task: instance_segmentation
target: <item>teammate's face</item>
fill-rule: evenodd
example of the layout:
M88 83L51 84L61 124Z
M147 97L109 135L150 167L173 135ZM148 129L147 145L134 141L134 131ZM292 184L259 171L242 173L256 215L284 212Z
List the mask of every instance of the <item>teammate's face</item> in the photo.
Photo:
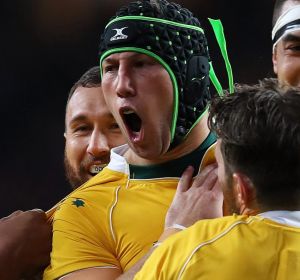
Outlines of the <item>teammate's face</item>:
M300 86L300 30L289 33L283 37L278 43L275 48L273 55L273 65L274 73L277 74L278 79L281 84L295 86ZM294 6L299 4L298 2L290 1L286 1L283 6L280 14L282 15L286 11Z
M66 173L69 181L74 189L84 183L97 173L99 167L108 163L110 150L111 148L126 143L116 122L107 107L104 100L101 88L99 87L90 88L78 87L75 91L68 104L66 111L66 126L65 137L66 141L65 150L65 161Z
M102 65L103 71L102 86L105 100L109 108L113 114L128 142L131 148L138 156L148 159L156 159L167 151L171 138L170 130L173 108L173 88L170 77L166 70L154 59L146 55L133 52L124 52L110 55L104 60Z
M300 86L300 30L298 30L288 34L279 41L275 48L273 55L273 59L274 71L277 75L279 82L282 84L294 86Z

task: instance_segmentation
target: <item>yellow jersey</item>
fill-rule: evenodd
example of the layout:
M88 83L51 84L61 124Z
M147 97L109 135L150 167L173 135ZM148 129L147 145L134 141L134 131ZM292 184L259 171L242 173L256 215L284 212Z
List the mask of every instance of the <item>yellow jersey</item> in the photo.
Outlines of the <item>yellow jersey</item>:
M153 243L159 238L163 230L165 216L176 190L182 171L188 166L182 163L182 158L172 162L179 169L176 176L161 176L165 174L171 174L174 168L168 167L163 168L164 164L150 167L130 166L122 155L129 147L125 145L112 149L111 154L111 162L101 172L71 194L60 203L53 216L53 249L51 255L51 262L44 272L44 280L55 279L77 270L93 267L100 267L115 268L126 271L133 265L151 248ZM198 167L204 154L215 140L214 136L209 136L205 142L192 154L199 160ZM191 156L187 156L184 162L190 162ZM154 177L156 173L159 177Z
M199 221L191 227L176 234L163 242L152 254L139 273L135 276L135 280L154 280L173 279L192 280L196 279L207 280L233 280L237 279L250 280L300 280L300 211L292 212L291 217L295 212L298 220L294 223L285 223L268 216L239 216L235 215L216 219Z

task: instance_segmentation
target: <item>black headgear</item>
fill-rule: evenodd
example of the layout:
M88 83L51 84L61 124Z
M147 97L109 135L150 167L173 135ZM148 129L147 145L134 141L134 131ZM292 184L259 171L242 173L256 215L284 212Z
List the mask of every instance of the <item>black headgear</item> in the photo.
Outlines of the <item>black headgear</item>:
M171 147L177 146L198 122L205 111L211 96L209 89L209 72L210 68L207 41L198 19L194 17L190 11L174 3L170 3L164 0L159 1L159 7L146 0L133 2L119 10L115 17L108 23L101 38L100 49L100 69L104 59L111 54L120 52L131 51L142 53L150 56L154 58L162 64L168 72L172 80L174 91L174 106L171 133L172 138Z

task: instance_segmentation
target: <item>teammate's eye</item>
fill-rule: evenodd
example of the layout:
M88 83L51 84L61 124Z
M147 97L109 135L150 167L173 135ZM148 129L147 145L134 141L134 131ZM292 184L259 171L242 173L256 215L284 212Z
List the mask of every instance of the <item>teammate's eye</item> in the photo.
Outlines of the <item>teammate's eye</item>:
M116 123L112 123L110 127L112 129L120 129L119 125Z

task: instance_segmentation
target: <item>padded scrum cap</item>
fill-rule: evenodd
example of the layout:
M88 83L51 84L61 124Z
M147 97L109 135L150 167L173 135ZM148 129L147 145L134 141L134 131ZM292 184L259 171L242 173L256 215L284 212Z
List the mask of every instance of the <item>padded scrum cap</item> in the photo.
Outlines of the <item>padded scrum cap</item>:
M206 109L211 97L209 89L209 57L207 43L203 30L198 19L194 17L190 11L177 4L163 0L159 2L159 7L150 4L150 1L140 1L132 2L119 10L114 18L108 23L101 38L100 49L100 68L103 60L112 53L128 51L133 51L146 54L156 59L163 65L170 75L173 84L174 100L174 106L171 130L172 139L171 149L181 143L190 131L199 121Z

